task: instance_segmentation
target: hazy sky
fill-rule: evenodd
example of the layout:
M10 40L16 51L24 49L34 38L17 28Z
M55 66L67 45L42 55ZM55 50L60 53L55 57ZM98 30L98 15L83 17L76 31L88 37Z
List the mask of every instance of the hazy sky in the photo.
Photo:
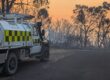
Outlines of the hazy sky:
M55 19L61 18L59 19L64 18L69 19L72 15L72 11L75 5L78 4L83 4L91 6L95 6L100 5L105 1L110 2L110 0L50 0L50 10L49 8L50 16L54 17L52 18Z

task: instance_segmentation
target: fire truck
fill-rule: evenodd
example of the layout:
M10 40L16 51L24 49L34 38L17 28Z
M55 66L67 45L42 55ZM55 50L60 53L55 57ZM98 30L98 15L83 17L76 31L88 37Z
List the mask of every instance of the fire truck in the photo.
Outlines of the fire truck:
M19 61L25 61L32 58L37 58L41 61L48 61L49 59L49 39L48 41L46 37L45 39L45 30L40 26L42 26L42 22L37 22L33 24L26 21L30 16L27 16L19 14L8 14L10 15L6 15L6 16L1 18L0 21L0 68L2 68L2 71L6 73L8 75L12 75L16 73L18 68L18 65Z

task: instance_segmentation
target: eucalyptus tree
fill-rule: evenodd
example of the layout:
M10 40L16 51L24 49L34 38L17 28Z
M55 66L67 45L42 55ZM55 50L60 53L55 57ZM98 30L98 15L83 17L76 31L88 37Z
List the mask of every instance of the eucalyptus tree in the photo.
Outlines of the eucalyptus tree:
M96 22L96 19L94 15L92 13L89 7L84 5L76 5L76 8L73 10L75 15L76 15L75 19L74 19L76 24L79 25L80 31L80 42L83 47L86 47L88 42L89 42L90 33L96 28L94 26Z
M48 3L49 5L49 0L33 0L34 6L38 8L42 7L43 6L47 7L48 8L49 8Z
M35 16L35 17L32 21L36 22L37 21L41 18L42 15L43 18L47 18L49 16L48 12L49 4L49 0L16 0L16 2L15 2L13 7L12 12L17 13L21 13Z
M110 4L106 2L103 2L102 6L100 6L96 7L94 11L94 15L97 15L97 22L96 26L97 24L96 29L97 27L96 31L97 35L96 33L97 37L97 43L99 48L102 47L102 44L104 48L105 39L108 33L109 27L109 18L107 18L108 16L107 17L108 12L110 9Z
M41 19L41 21L47 18L49 18L48 7L49 9L49 0L33 0L34 12L36 12L36 16L37 18L35 19Z
M39 10L38 13L38 18L44 18L42 19L47 18L49 17L49 14L46 8L43 8Z
M1 0L2 12L3 14L8 13L10 13L11 8L12 8L15 1L16 0Z
M99 48L102 43L104 39L101 38L106 38L104 37L108 34L109 20L110 19L105 19L105 17L107 17L108 10L110 10L110 4L106 2L102 2L104 3L100 6L94 7L90 7L83 5L76 5L76 7L73 11L75 15L76 15L74 19L76 24L79 25L80 29L81 41L81 43L82 41L85 48L87 46L87 42L90 41L87 39L91 39L89 37L91 36L91 32L95 31L97 34L96 33L97 37L97 43ZM102 37L101 33L104 34ZM105 26L106 24L106 28Z
M105 16L104 19L102 20L102 25L103 27L102 27L102 40L101 40L101 44L103 47L107 47L107 44L109 44L107 43L107 37L109 34L110 33L110 19L105 17ZM107 43L107 44L106 44Z

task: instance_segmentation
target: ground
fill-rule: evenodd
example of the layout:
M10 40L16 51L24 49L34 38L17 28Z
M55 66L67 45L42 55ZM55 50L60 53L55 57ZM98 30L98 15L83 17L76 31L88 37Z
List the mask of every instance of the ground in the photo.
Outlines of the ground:
M40 62L37 60L33 60L25 62L19 64L19 68L18 71L15 75L11 76L5 76L2 74L0 74L0 80L110 80L110 50L92 49L87 50L73 49L51 49L50 53L50 55L51 53L49 62Z

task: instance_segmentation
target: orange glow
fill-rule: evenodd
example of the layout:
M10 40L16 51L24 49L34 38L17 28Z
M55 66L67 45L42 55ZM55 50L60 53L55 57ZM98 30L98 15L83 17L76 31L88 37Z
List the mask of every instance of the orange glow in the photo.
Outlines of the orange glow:
M96 6L101 5L104 1L109 2L110 2L110 0L50 0L50 7L49 11L50 13L50 17L51 15L53 19L62 19L60 18L70 19L70 18L72 15L72 11L74 8L76 4L78 4L90 6Z

